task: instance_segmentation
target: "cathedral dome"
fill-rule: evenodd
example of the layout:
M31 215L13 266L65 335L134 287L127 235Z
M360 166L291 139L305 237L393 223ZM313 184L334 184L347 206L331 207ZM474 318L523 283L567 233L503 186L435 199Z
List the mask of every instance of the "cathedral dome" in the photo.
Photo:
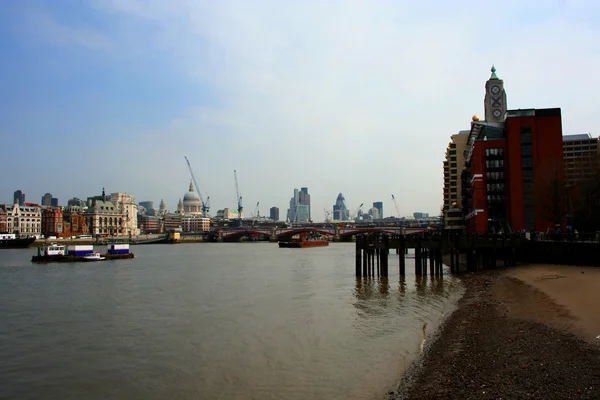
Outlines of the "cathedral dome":
M183 214L194 215L202 215L202 206L200 198L197 193L194 192L194 187L192 183L190 183L189 190L183 197ZM178 205L178 212L182 212Z
M184 203L193 202L200 202L200 199L198 195L194 192L194 188L192 183L190 183L189 190L184 196L183 199Z

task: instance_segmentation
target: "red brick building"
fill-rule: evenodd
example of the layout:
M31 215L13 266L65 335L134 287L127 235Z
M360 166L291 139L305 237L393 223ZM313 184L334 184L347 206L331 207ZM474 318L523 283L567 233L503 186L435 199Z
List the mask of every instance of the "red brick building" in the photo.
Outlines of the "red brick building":
M54 236L58 237L62 236L63 230L63 212L61 208L56 208L48 207L43 209L42 208L41 225L41 233L46 237L50 236Z
M81 207L73 206L69 206L64 208L64 212L63 233L65 237L69 237L81 235L89 235L89 230L86 219L83 214L83 210Z
M465 168L462 173L463 201L466 229L468 233L478 233L518 231L525 230L543 232L554 229L556 225L563 225L566 212L566 203L563 195L564 175L561 110L557 108L545 109L507 110L504 123L473 121L465 153Z

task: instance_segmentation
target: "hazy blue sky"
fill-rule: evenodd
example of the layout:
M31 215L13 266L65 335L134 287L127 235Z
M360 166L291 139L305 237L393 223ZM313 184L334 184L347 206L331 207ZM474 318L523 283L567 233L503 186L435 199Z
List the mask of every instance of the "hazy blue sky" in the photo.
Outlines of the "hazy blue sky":
M105 187L107 192L126 191L139 201L164 199L171 210L187 190L190 178L183 156L187 155L211 201L213 210L236 206L233 168L237 171L248 216L260 200L262 215L275 204L283 217L295 187L307 186L311 195L313 220L323 220L323 208L331 209L340 190L351 208L383 200L386 217L395 213L390 194L396 194L402 216L418 210L438 215L441 204L443 155L451 134L468 127L473 114L483 115L484 85L493 62L505 84L509 108L562 107L564 134L585 133L599 134L598 95L600 88L600 2L596 1L409 1L320 1L8 0L0 1L0 119L1 167L0 202L12 202L12 191L22 188L29 201L39 202L44 192L50 192L64 204L68 198L96 195Z

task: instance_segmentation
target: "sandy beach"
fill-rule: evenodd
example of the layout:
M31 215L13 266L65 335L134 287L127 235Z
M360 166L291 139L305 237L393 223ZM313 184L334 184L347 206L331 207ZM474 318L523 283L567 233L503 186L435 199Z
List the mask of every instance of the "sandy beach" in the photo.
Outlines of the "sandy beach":
M547 265L528 265L502 270L482 272L463 276L466 290L457 310L447 320L431 339L422 358L410 367L398 386L384 398L388 399L465 399L480 398L503 399L526 398L551 399L600 399L600 340L596 339L600 332L600 268Z

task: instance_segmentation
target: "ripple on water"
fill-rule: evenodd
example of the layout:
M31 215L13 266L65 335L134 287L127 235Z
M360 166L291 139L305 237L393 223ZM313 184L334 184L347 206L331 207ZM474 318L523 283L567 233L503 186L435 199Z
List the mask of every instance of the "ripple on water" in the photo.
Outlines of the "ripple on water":
M278 249L275 244L251 244L209 244L166 246L135 246L136 259L101 264L37 265L30 264L31 250L5 251L0 262L0 301L4 318L0 331L0 398L118 399L122 398L299 399L314 398L377 399L398 380L400 373L418 352L424 322L429 333L461 288L455 278L417 278L410 274L404 279L397 276L397 269L390 268L390 278L354 278L354 245L336 243L326 248L302 249ZM412 270L412 260L407 260L407 272ZM397 259L390 255L390 267Z

